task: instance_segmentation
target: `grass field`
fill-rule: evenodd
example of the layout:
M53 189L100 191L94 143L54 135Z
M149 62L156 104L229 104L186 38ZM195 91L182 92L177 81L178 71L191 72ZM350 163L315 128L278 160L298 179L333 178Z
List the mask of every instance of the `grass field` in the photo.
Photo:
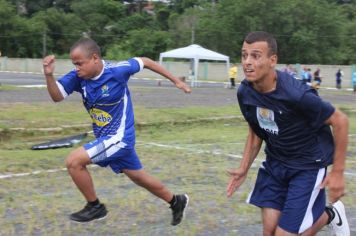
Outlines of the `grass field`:
M81 195L64 169L64 160L72 148L41 151L28 150L33 144L56 138L88 131L90 121L84 109L78 109L81 104L71 103L52 104L48 103L23 103L8 105L0 104L0 176L4 176L0 180L0 235L223 235L241 235L239 228L260 223L259 210L245 203L245 199L253 186L257 168L263 159L262 153L254 164L245 183L231 199L226 198L226 186L228 179L226 169L237 167L243 150L247 128L236 106L212 107L164 108L151 109L137 106L135 111L137 127L137 151L147 172L159 178L173 191L179 193L187 192L191 199L185 222L177 227L170 227L170 211L165 203L130 182L126 176L113 174L109 169L91 168L98 195L107 206L110 215L104 220L86 224L77 224L69 221L68 216L71 212L81 209L85 203ZM350 144L347 165L347 194L344 198L345 203L353 209L356 205L356 186L353 182L356 171L356 117L351 105L338 105L350 115L350 135ZM91 137L83 141L89 141Z

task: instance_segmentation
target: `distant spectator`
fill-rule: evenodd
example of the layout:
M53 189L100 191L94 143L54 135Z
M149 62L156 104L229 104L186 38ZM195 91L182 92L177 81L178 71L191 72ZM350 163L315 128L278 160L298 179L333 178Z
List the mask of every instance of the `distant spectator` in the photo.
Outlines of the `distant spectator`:
M353 89L353 93L356 94L356 71L354 71L352 75L352 79Z
M337 89L341 89L342 78L343 76L343 71L340 69L339 68L336 74L336 87Z
M322 81L322 78L319 67L314 73L314 80L313 87L317 89L319 88Z
M288 73L290 72L290 64L286 64L285 68L281 71Z
M292 65L288 64L286 64L286 66L283 70L283 72L285 72L291 75L295 78L296 78L296 72Z
M233 65L229 70L230 86L230 88L235 88L235 81L237 78L237 66L238 65L234 64Z
M317 84L321 84L321 79L322 79L319 67L314 73L314 80Z
M307 70L307 82L310 83L312 82L312 75L311 70L309 67Z
M309 82L309 76L310 78L309 74L308 69L307 67L304 67L302 72L301 75L302 82L305 84Z

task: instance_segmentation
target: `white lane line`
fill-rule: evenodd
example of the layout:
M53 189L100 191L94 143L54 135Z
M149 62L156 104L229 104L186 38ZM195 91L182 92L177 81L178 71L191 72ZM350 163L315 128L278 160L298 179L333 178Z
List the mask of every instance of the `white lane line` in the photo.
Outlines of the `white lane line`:
M39 85L18 85L15 87L28 88L44 88L48 86L41 84Z
M164 148L181 150L185 150L199 154L203 153L207 154L220 155L235 158L241 159L242 157L241 155L237 155L218 151L208 151L200 150L195 148L183 147L174 145L170 145L158 143L150 142L143 142L139 141L136 143L142 146L154 146ZM18 173L0 174L0 179L7 179L17 177L22 177L32 175L36 175L44 173L53 173L68 170L65 168L61 168L57 169L41 170L31 171L33 172ZM356 173L352 173L347 171L344 171L345 175L354 176L356 176ZM260 165L256 165L258 161L259 160L255 160L255 162L252 168L258 168L259 166ZM96 165L91 165L88 167L92 168L99 167Z
M201 153L211 154L218 155L222 155L230 157L237 158L241 159L242 157L241 155L237 155L233 154L225 153L218 151L209 151L199 150L194 148L184 147L173 145L162 144L158 143L150 142L146 143L142 142L137 142L138 144L155 146L159 147L175 149L180 150L187 150L196 153L200 154Z
M41 170L31 171L33 172L17 173L1 174L0 175L0 179L5 179L17 177L22 177L32 175L36 175L44 173L54 173L63 171L67 171L67 169L65 168L60 168L58 169ZM91 165L88 167L93 168L100 167L96 165L95 165Z
M43 73L39 72L30 72L16 71L0 71L1 72L7 73L22 74L39 74L43 75Z
M21 177L31 175L37 175L43 173L52 173L61 171L65 171L67 169L65 168L60 168L62 169L58 169L42 170L37 170L32 172L20 173L16 173L10 174L0 175L0 179L4 179L16 177Z

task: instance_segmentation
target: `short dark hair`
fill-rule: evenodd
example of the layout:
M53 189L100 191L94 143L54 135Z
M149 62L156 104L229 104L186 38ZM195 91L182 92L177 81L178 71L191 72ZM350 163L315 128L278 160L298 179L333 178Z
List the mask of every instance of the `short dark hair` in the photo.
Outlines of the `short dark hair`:
M249 44L251 44L257 42L267 42L269 49L269 55L277 55L278 51L277 43L275 37L274 39L273 35L267 32L263 31L252 31L254 32L250 32L245 38L244 41Z
M92 39L90 38L85 37L80 39L71 46L70 51L71 52L75 49L79 47L85 50L89 57L90 55L97 54L101 59L101 50L97 43Z

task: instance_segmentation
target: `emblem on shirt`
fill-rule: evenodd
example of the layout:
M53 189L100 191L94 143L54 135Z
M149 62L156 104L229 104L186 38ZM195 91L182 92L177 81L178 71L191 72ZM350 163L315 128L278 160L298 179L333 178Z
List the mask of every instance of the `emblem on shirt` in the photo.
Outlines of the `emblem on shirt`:
M84 97L86 98L87 97L86 88L87 87L82 87Z
M102 96L105 97L109 96L109 89L108 84L107 86L106 84L101 87Z
M93 124L94 123L98 126L102 127L110 123L112 119L111 115L108 113L102 110L95 108L91 108L89 112L92 119Z
M256 111L257 117L257 119L259 123L259 126L264 130L272 134L278 135L278 131L279 131L278 127L275 121L274 120L274 112L271 110L264 108L257 107L257 113Z

